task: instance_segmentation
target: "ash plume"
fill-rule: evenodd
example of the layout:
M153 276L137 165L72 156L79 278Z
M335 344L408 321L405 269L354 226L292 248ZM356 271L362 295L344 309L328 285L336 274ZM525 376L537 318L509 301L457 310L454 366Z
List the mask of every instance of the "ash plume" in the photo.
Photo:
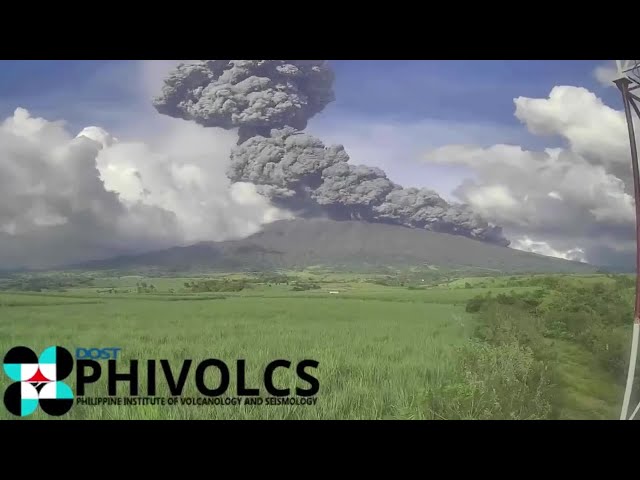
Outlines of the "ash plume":
M345 163L350 159L341 145L326 147L319 139L289 127L280 130L272 129L268 137L256 136L249 139L232 149L231 156L231 164L227 172L228 177L234 182L242 181L294 190L308 187L314 189L318 188L322 182L322 170L338 163Z
M314 60L204 60L196 63L179 65L166 79L161 95L154 99L154 106L159 113L196 122L206 127L218 127L226 129L238 128L239 144L250 137L261 134L267 137L271 129L288 126L301 130L306 129L308 119L324 109L334 98L332 89L334 77L326 62Z
M313 192L312 196L317 203L325 207L333 219L357 219L369 221L373 221L377 219L374 213L373 207L383 202L389 193L400 187L389 180L381 169L362 165L353 165L346 163L332 165L322 171L322 184Z
M377 219L389 221L407 226L427 229L447 233L463 235L487 241L505 246L509 246L509 241L503 236L501 227L491 225L479 215L474 213L468 205L450 205L434 191L426 188L401 188L390 192L383 203L374 207L374 213Z
M380 168L349 164L349 156L342 145L325 146L322 141L302 131L310 118L323 110L333 99L333 74L325 61L273 60L209 60L178 66L165 81L161 95L154 100L154 106L159 113L196 122L204 126L238 130L238 143L232 150L227 175L232 182L247 182L255 184L259 192L277 206L307 217L325 215L338 220L356 219L365 221L390 223L465 236L505 246L510 245L499 227L491 225L465 205L450 205L433 190L402 187L392 182Z

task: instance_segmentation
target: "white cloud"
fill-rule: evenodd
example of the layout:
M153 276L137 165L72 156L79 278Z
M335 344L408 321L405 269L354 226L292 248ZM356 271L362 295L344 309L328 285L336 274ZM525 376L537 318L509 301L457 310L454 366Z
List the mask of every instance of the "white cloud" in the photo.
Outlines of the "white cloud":
M97 142L104 148L110 147L113 143L118 141L118 139L113 137L110 133L103 129L94 125L89 127L85 127L77 136L78 137L82 136L88 138Z
M139 142L119 142L98 126L85 129L75 139L61 123L33 117L24 108L17 111L0 125L0 264L3 268L18 266L52 266L128 252L161 248L203 240L219 240L247 235L258 230L262 223L284 216L256 193L252 184L231 188L224 173L229 151L235 140L234 133L208 129L176 120L172 127L153 142L155 147Z
M0 268L20 266L45 267L208 240L222 240L245 236L259 230L260 225L289 216L272 206L249 185L231 185L225 174L229 151L237 139L236 132L204 128L192 123L160 115L152 107L151 98L158 93L164 77L179 61L145 61L106 64L92 83L123 93L136 100L127 111L112 112L118 126L116 133L94 125L71 132L66 121L33 117L26 108L19 108L0 125ZM106 118L102 111L95 111L96 118ZM90 108L83 116L90 117Z
M527 251L543 255L566 259L576 261L585 262L585 253L583 249L577 247L564 251L557 250L551 247L547 242L541 241L535 241L530 238L525 236L514 240L512 247L520 250Z
M555 86L551 91L548 98L533 98L519 97L515 99L515 116L526 125L530 132L537 135L557 136L565 139L573 152L583 156L591 162L608 166L619 164L628 165L629 158L628 136L624 114L606 105L593 93L584 88L567 86Z
M434 189L446 199L452 200L451 194L462 178L473 178L474 173L464 165L437 165L420 163L425 150L448 144L490 144L495 141L511 141L516 142L524 139L528 135L520 128L491 123L479 124L428 119L416 121L374 118L334 110L331 114L322 113L317 117L312 118L307 129L310 133L322 139L325 144L343 144L352 163L381 168L392 181L407 187L426 187Z
M602 85L606 87L615 87L613 82L618 76L618 72L615 63L615 61L611 60L604 64L597 66L594 71L593 74L597 81Z
M118 192L123 202L128 205L139 203L160 208L174 213L179 220L183 231L183 241L218 240L254 232L266 221L282 214L256 193L253 184L241 190L232 190L231 185L225 174L230 151L237 139L235 132L205 128L193 123L175 120L175 125L170 132L157 141L154 149L143 143L118 143L100 152L97 158L97 166L107 189Z
M546 194L551 198L553 198L557 200L562 201L563 199L563 197L557 192L553 191Z
M499 209L510 210L519 207L519 202L514 197L507 186L501 185L486 185L469 192L468 196L471 204L484 211L491 211L495 209Z
M560 137L568 143L566 147L532 151L513 145L498 144L488 147L461 145L451 145L431 150L425 157L426 162L434 164L462 165L474 171L475 178L461 183L455 191L457 196L487 218L503 226L508 237L513 239L513 247L565 258L571 256L595 263L606 263L608 253L614 253L620 262L620 252L632 255L627 242L634 237L634 204L629 162L627 129L623 114L607 106L590 91L578 87L559 86L552 89L548 98L518 98L514 100L516 117L534 134Z

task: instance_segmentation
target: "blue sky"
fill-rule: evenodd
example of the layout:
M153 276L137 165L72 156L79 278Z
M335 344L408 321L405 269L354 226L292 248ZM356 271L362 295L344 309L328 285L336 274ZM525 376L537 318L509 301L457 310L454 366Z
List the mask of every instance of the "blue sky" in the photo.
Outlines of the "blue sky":
M532 137L514 116L513 99L519 96L545 98L554 85L583 86L594 92L613 108L620 108L618 92L612 88L604 88L595 78L592 71L604 61L331 61L336 74L335 90L336 101L310 122L309 130L329 143L343 143L355 162L383 167L392 179L402 184L434 187L446 197L466 173L452 168L420 165L419 158L425 150L449 143L469 143L480 144L511 143L534 149L561 145L557 140ZM77 132L89 125L102 126L119 138L143 135L158 116L150 106L150 98L160 85L163 70L135 61L0 61L0 114L4 119L18 107L24 107L33 114L51 120L65 119L71 132Z
M592 75L594 68L603 61L477 61L335 61L337 99L334 106L373 115L396 115L411 119L430 117L445 120L470 121L492 121L514 123L512 99L518 96L545 97L554 85L580 85L592 90L603 90Z
M327 114L334 110L350 112L372 117L393 117L403 120L431 119L465 121L494 121L507 124L514 124L512 99L518 96L544 97L554 85L579 85L598 92L604 91L592 75L593 70L601 61L391 61L342 61L331 61L336 73L336 101L327 110ZM95 119L77 112L72 104L64 104L63 100L80 103L110 103L114 106L119 105L125 110L138 107L145 99L138 98L128 84L135 70L133 61L0 61L0 110L5 117L16 106L23 106L37 113L41 109L45 114L57 109L61 117L71 117L81 123L90 123ZM618 103L616 92L612 90L605 98L606 103ZM111 76L119 74L122 82L119 86ZM106 70L108 78L100 78Z

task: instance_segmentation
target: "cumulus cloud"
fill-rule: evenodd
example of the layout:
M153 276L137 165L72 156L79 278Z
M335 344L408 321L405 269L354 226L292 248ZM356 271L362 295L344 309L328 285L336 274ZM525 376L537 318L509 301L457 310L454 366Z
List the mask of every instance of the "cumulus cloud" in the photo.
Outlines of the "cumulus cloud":
M611 60L598 66L594 69L593 75L598 82L602 85L606 87L615 87L613 81L618 78L618 73L615 61Z
M448 144L467 144L490 145L497 142L522 144L528 140L529 133L518 125L513 126L487 121L477 122L434 119L397 119L360 114L356 114L334 107L332 114L315 117L310 122L306 131L322 139L327 144L341 144L347 148L351 163L362 164L382 169L393 181L403 185L426 186L438 192L443 198L452 200L451 192L463 177L469 173L466 168L446 165L420 165L420 160L425 150Z
M188 123L178 125L157 143L157 150L143 143L121 142L100 127L88 127L75 136L66 130L64 123L32 117L26 109L19 108L0 125L0 264L5 269L21 266L45 267L204 240L219 240L246 235L258 230L262 223L284 216L257 193L252 185L230 185L224 174L225 163L235 139L226 132L212 132Z
M573 261L585 262L586 260L584 250L577 247L564 251L560 251L552 248L547 242L541 241L535 241L526 236L515 241L512 248L514 248L535 253L542 255L560 258Z
M635 231L634 204L627 130L623 114L607 106L591 92L580 87L558 86L552 89L548 98L515 98L515 115L533 134L559 137L565 140L566 147L532 151L517 146L499 144L488 147L452 145L431 150L426 156L425 161L440 164L464 165L474 171L476 177L460 184L454 193L483 216L503 225L515 248L566 258L578 259L599 264L633 262L633 242Z
M628 133L624 113L605 105L601 99L584 87L556 86L551 91L548 98L533 98L519 97L515 99L515 115L527 128L532 134L544 136L556 136L565 140L569 149L595 165L603 165L622 178L626 175L629 158Z
M109 132L100 127L94 126L86 127L76 136L78 137L84 137L94 141L101 145L102 148L107 148L113 145L118 139L113 137Z

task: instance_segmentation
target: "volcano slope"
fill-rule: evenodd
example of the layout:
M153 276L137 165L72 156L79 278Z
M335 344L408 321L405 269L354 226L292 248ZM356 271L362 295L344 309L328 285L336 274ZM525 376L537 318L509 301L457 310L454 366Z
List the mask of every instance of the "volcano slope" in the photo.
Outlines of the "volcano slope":
M521 251L460 236L434 232L395 225L357 221L339 221L323 219L296 219L277 221L267 225L261 231L246 238L219 242L206 242L136 255L123 256L86 263L75 267L95 269L119 269L152 268L161 270L184 271L209 269L227 271L286 269L300 269L316 266L338 269L362 270L380 268L428 267L441 270L474 269L498 273L592 273L599 269L595 266Z

